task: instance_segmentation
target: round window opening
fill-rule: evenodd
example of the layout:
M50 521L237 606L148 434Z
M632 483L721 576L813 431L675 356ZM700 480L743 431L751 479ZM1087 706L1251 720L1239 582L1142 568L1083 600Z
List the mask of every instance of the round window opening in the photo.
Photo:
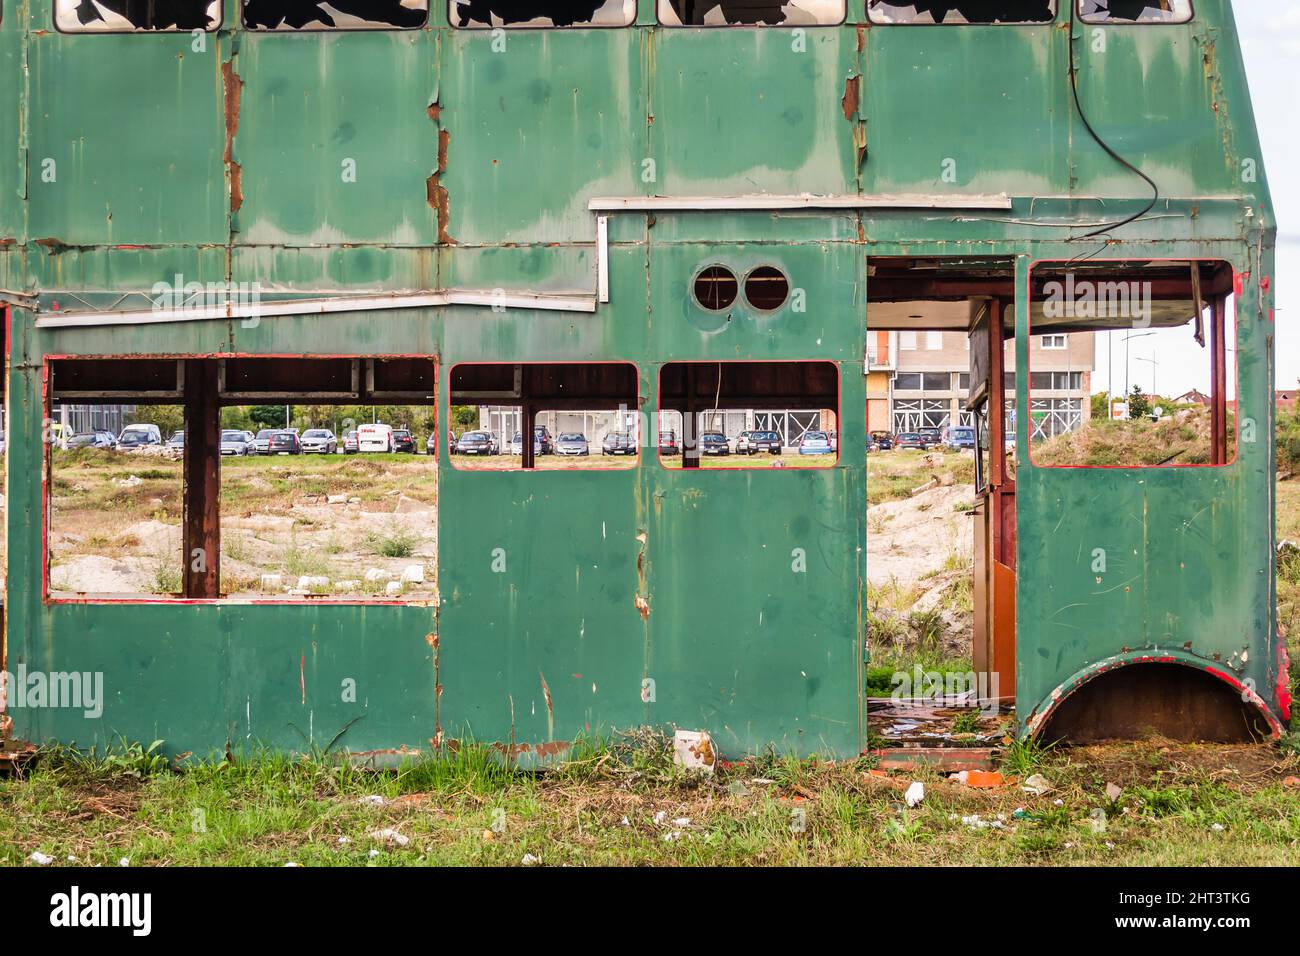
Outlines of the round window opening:
M789 285L787 277L778 269L768 266L761 266L751 271L745 280L744 289L746 299L753 308L762 311L775 311L785 304L789 293Z
M735 274L725 267L716 265L708 267L701 271L694 281L694 295L698 303L705 309L717 311L730 307L736 299L738 292L738 284Z

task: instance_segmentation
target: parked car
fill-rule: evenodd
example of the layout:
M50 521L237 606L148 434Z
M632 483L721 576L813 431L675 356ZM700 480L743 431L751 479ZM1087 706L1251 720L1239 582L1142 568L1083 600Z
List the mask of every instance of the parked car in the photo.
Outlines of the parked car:
M253 440L250 444L249 453L255 455L266 455L270 453L270 438L274 433L275 429L261 429L255 435Z
M636 442L630 432L609 432L602 441L602 455L635 455L637 451Z
M425 444L426 450L426 454L431 455L436 455L437 439L436 432L431 432L427 438Z
M364 453L385 453L394 451L393 430L389 425L381 423L362 424L357 428L358 442L358 451Z
M89 447L109 449L115 448L116 440L112 433L103 429L96 429L92 431L73 435L67 439L67 448ZM0 450L2 450L3 436L0 436Z
M534 430L535 439L540 446L540 454L546 455L555 453L554 441L547 427L543 426L536 426Z
M338 439L330 429L319 428L321 429L307 429L301 436L302 449L304 454L316 453L321 454L335 454L338 447Z
M516 432L511 441L509 452L511 455L522 456L523 444L522 433ZM539 437L535 434L534 439L534 456L541 454L541 446Z
M895 446L895 438L889 431L878 430L869 433L876 450L887 451L892 450Z
M837 431L828 431L827 433L831 445L832 451L838 452L838 435Z
M243 456L248 455L250 446L247 435L244 431L222 430L220 438L220 455Z
M359 452L359 443L357 430L353 429L346 432L342 441L343 450L345 454L354 454Z
M752 455L762 451L766 451L774 455L780 455L782 450L782 441L780 435L774 431L757 430L742 432L736 443L736 454Z
M414 437L410 430L406 429L395 429L393 433L394 451L401 453L417 454L417 448Z
M917 431L926 441L928 448L936 448L942 445L943 441L941 430L937 428L922 428Z
M915 432L905 432L896 436L896 446L901 449L911 449L926 450L928 446L927 440L922 434Z
M158 426L150 424L134 424L125 426L117 440L117 446L120 450L131 451L136 451L147 448L160 448L163 444L161 433Z
M555 443L555 453L564 456L589 456L589 444L584 434L572 433L561 433Z
M681 449L675 432L671 430L660 431L658 437L658 449L660 454L666 456L672 456L681 454Z
M947 431L944 442L945 447L950 450L975 449L975 429L971 426L951 426Z
M703 455L710 456L724 456L730 454L730 446L725 436L719 432L703 432L700 437L700 450Z
M799 455L828 455L834 453L832 447L830 438L827 432L810 430L803 434L798 449Z
M477 455L488 456L492 454L492 436L486 431L467 431L460 436L456 446L456 453L466 455Z
M269 454L276 455L282 454L297 455L302 453L301 441L296 431L286 429L274 431L269 440Z

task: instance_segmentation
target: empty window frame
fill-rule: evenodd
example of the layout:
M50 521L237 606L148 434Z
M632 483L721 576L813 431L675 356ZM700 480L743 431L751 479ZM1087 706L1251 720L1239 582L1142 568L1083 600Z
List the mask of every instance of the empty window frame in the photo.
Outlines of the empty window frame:
M668 363L661 368L657 434L658 459L665 468L717 468L830 467L838 460L839 368L829 361L707 361Z
M603 28L629 26L635 21L636 0L449 0L448 15L452 27L467 29L596 27Z
M1030 456L1035 465L1053 467L1168 467L1229 464L1235 457L1235 303L1230 265L1215 261L1091 261L1086 264L1038 263L1031 277L1030 321L1033 334L1065 335L1064 349L1030 352Z
M867 0L867 10L870 21L879 24L1032 24L1053 22L1056 16L1057 0L914 0L910 2L896 2L892 0Z
M388 601L429 600L435 595L436 471L434 458L415 454L434 447L434 364L426 358L182 358L167 359L51 359L46 453L49 596L54 600L205 599ZM382 427L386 441L376 451L353 444L356 421L393 423Z
M222 5L220 0L54 0L55 26L61 33L189 32L195 30L216 31L222 24Z
M1078 0L1080 18L1086 23L1104 24L1109 23L1185 23L1193 18L1192 0Z
M450 461L460 471L605 471L635 467L649 430L640 415L638 372L633 364L620 362L589 363L462 363L451 368L450 376L451 433L448 437Z
M843 23L846 15L846 0L793 0L783 3L778 0L657 0L657 12L659 23L670 27L803 26L829 26Z
M424 25L428 17L428 0L242 0L242 19L246 28L254 30L303 30L308 31L390 29L415 29Z

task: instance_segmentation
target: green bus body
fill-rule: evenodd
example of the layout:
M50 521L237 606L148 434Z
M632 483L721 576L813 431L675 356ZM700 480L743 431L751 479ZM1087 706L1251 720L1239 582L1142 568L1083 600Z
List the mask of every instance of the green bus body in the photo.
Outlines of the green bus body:
M1150 192L1087 136L1070 100L1067 11L1054 24L914 27L870 25L859 0L839 27L663 28L646 0L629 28L458 30L436 2L422 30L262 33L242 29L235 0L215 33L65 35L54 29L50 4L8 2L0 30L0 286L8 293L6 669L104 672L104 713L9 707L15 738L78 744L163 739L172 754L257 746L390 751L464 739L512 745L523 758L546 761L578 738L646 724L709 730L726 756L776 749L847 757L866 746L865 324L873 256L1013 257L1020 291L1033 263L1098 252L1071 224L1119 219L1143 207ZM626 471L473 473L450 466L445 440L438 443L438 603L49 600L45 593L43 421L48 356L180 356L429 355L438 365L438 421L448 422L448 370L464 362L623 361L637 365L642 409L657 409L661 365L682 360L830 360L840 368L840 455L831 469L669 470L648 450ZM1114 233L1104 258L1225 259L1237 274L1237 414L1258 424L1231 464L1213 469L1018 469L1017 704L1023 727L1090 674L1145 655L1218 672L1259 697L1273 722L1287 716L1286 675L1274 604L1273 217L1229 0L1197 0L1191 23L1078 27L1079 94L1096 129L1163 188L1154 213ZM589 312L454 305L63 329L36 327L36 312L113 304L165 281L259 283L264 300L454 289L593 296L600 253L592 198L801 195L938 198L930 207L608 211L608 299ZM807 304L760 316L739 305L724 324L689 297L691 276L710 263L779 266ZM1121 557L1123 588L1098 589L1087 565L1092 541ZM1017 367L1028 367L1028 307L1017 295ZM1011 209L961 211L963 196L1008 195ZM1017 407L1029 408L1028 376L1017 377ZM1028 448L1030 415L1018 419L1018 447ZM795 548L807 551L807 573L790 570Z

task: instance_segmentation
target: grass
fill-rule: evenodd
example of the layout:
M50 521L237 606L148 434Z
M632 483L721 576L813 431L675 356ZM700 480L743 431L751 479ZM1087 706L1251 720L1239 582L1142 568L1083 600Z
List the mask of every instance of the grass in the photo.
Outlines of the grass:
M1152 742L1073 751L1009 750L1004 772L1044 775L1053 789L1038 797L1014 784L991 790L968 789L933 772L882 774L864 759L833 762L767 752L706 777L674 767L665 736L643 730L628 737L586 742L566 762L541 775L509 767L485 747L466 746L411 760L393 772L375 772L319 752L301 758L261 752L246 758L182 761L178 770L158 758L158 747L124 746L90 757L53 749L42 754L24 778L0 778L0 865L24 864L34 851L85 865L226 865L519 865L535 859L543 865L1292 865L1300 829L1300 790L1282 782L1300 768L1300 759L1266 747L1197 747ZM925 802L909 810L901 793L913 779L925 783ZM978 829L966 821L975 816L1001 824ZM1109 782L1122 788L1114 804L1104 793ZM381 835L386 829L402 835L406 843Z
M420 535L410 530L391 523L383 532L370 532L365 539L365 546L375 554L390 558L402 558L411 556L420 541Z

